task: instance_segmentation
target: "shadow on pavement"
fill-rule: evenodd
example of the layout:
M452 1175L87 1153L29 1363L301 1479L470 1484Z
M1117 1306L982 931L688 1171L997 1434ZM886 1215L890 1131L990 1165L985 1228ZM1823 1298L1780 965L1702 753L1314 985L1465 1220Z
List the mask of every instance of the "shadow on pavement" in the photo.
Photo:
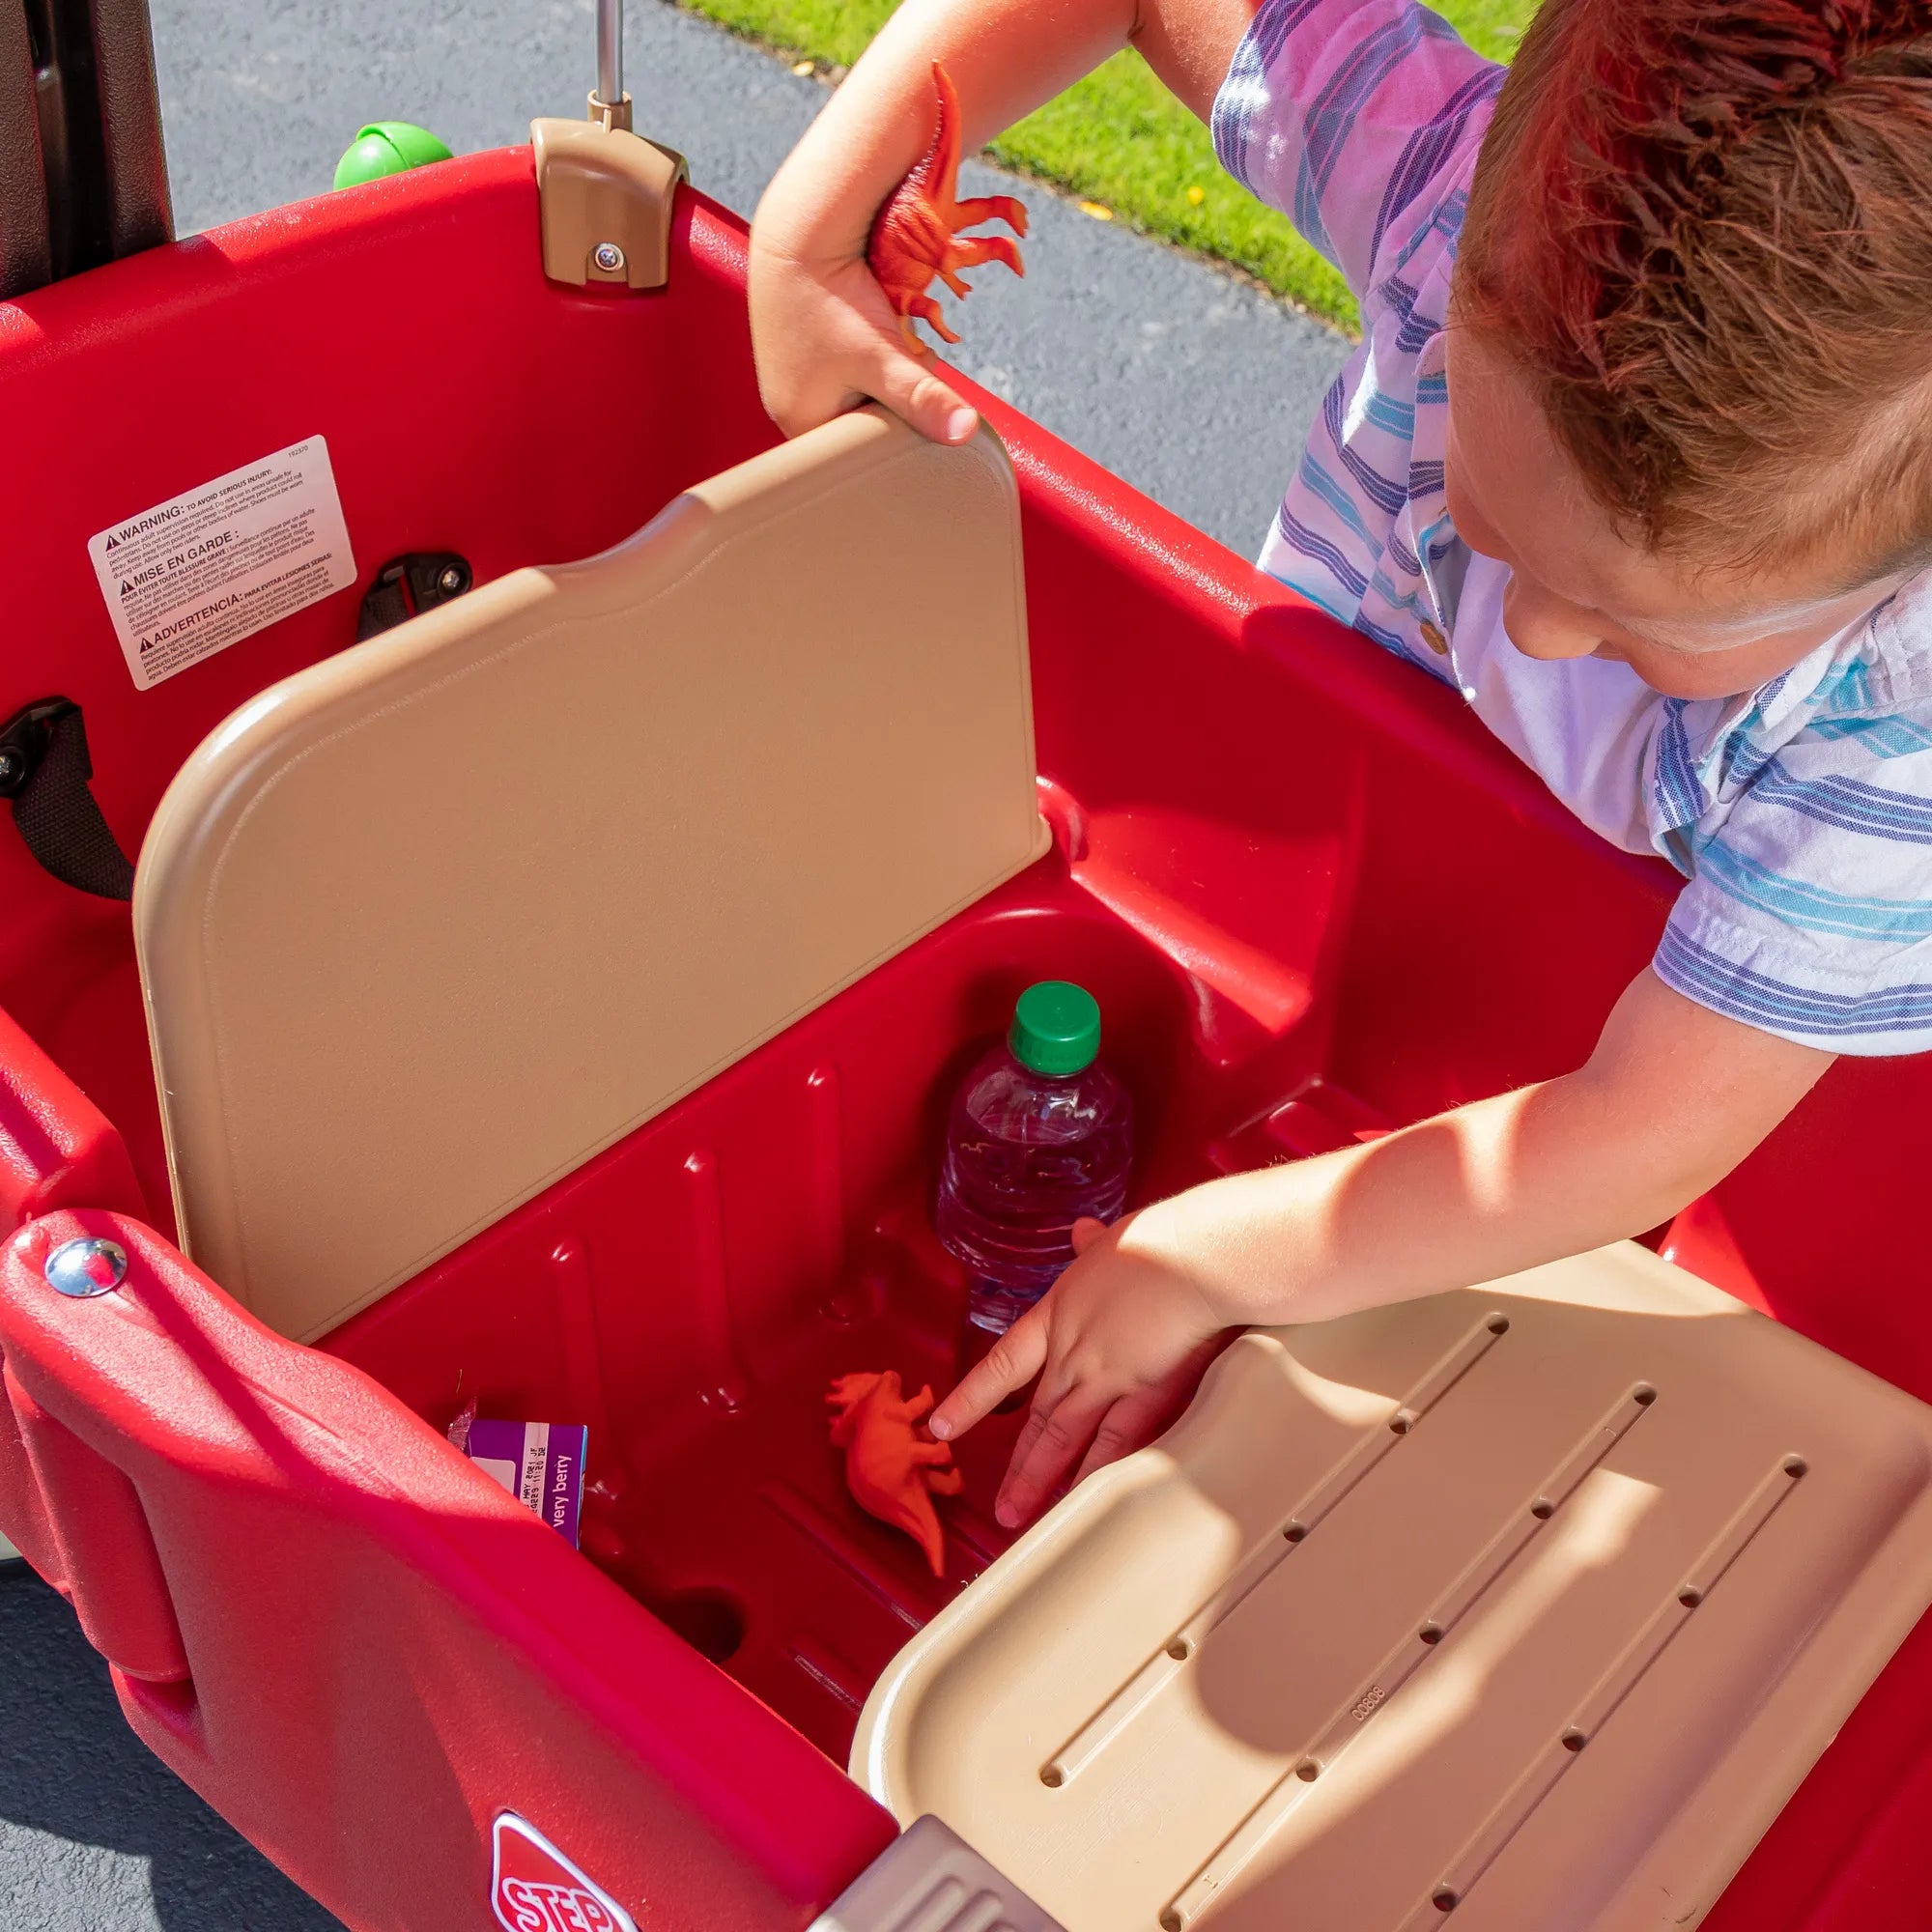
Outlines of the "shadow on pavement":
M66 1603L22 1564L0 1565L0 1922L14 1932L342 1932L338 1921L284 1877L140 1744L122 1719L102 1660L89 1647Z

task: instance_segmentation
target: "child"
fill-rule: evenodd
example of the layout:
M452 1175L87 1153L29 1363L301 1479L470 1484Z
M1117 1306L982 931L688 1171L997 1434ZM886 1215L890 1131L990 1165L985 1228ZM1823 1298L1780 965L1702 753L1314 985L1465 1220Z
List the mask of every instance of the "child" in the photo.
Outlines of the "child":
M1688 877L1654 962L1625 992L1580 1069L1333 1155L1212 1182L1075 1237L1081 1258L938 1409L933 1433L955 1437L1037 1373L1039 1388L998 1503L1002 1521L1022 1522L1064 1482L1149 1439L1173 1417L1229 1326L1310 1321L1496 1277L1660 1225L1745 1158L1842 1053L1900 1054L1932 1048L1932 5L1866 0L1547 0L1507 77L1407 0L907 0L772 185L753 233L752 313L766 403L789 434L872 395L942 440L970 435L974 416L904 345L862 257L870 215L924 144L934 57L958 83L970 148L1128 41L1212 128L1222 161L1343 268L1361 301L1363 344L1328 397L1262 554L1263 566L1387 649L1456 685L1481 719L1603 837L1668 859Z

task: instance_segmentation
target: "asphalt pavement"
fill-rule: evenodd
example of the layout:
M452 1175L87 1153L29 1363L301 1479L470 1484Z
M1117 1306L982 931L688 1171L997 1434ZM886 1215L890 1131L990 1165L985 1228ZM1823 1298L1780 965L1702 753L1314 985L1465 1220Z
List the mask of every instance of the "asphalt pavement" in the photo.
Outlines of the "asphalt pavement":
M282 1876L140 1745L122 1718L100 1659L88 1645L65 1602L17 1562L0 1572L0 1923L10 1932L340 1932L339 1922Z
M1033 219L1024 282L988 270L963 320L957 365L1206 531L1245 554L1258 547L1316 404L1347 354L1341 337L1215 270L1103 221L1034 185L1023 187ZM364 120L402 119L431 127L458 153L521 141L532 115L581 113L592 68L593 0L151 0L178 230L184 234L327 189L337 157ZM18 1565L0 1570L0 1923L11 1932L327 1932L337 1922L285 1880L137 1744L123 1722L100 1662L55 1594ZM632 0L627 22L628 81L641 128L686 153L701 188L744 213L826 97L825 85L661 0ZM1011 186L976 163L966 171L970 192Z

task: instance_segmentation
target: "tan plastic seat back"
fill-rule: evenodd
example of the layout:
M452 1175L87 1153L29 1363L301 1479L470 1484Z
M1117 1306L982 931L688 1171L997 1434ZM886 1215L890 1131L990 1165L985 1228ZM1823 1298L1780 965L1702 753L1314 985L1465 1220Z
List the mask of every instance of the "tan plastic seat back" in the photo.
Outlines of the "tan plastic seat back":
M167 792L140 858L134 916L178 1213L189 1253L263 1321L298 1339L323 1332L586 1159L1038 856L1047 838L1037 815L1016 489L1004 451L984 431L963 449L938 449L876 412L850 416L688 492L625 545L580 565L519 571L270 688L210 736Z
M1634 1932L1695 1924L1932 1597L1932 1410L1632 1245L1473 1292L1236 1342L1168 1438L1082 1485L909 1646L878 1685L858 1729L853 1773L903 1821L933 1813L1073 1932Z

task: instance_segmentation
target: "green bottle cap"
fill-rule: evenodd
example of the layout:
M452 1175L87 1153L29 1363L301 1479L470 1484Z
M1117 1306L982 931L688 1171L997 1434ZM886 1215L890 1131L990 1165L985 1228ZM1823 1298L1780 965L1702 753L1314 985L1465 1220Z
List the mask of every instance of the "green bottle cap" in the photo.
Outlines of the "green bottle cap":
M364 126L336 166L332 185L339 190L427 164L452 158L451 150L434 134L414 125L399 122L384 122Z
M1085 988L1067 981L1041 981L1027 988L1018 999L1009 1037L1009 1051L1024 1067L1041 1074L1058 1077L1070 1076L1087 1068L1097 1057L1101 1036L1101 1017L1097 1003Z

